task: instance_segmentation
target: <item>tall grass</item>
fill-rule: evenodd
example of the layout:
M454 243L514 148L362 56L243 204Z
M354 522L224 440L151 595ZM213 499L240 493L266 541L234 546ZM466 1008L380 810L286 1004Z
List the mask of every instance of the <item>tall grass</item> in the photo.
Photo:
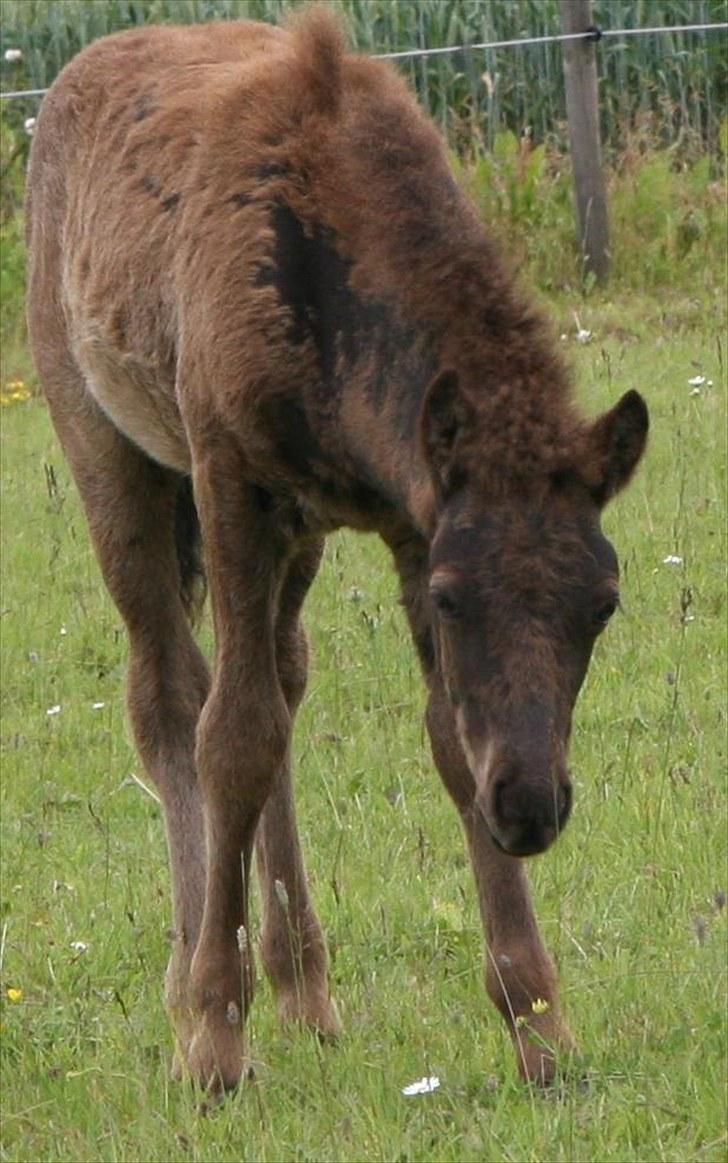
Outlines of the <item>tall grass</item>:
M194 1091L170 1081L171 1046L161 999L170 911L164 831L159 808L129 777L141 769L124 732L123 683L126 637L94 563L75 491L40 400L19 398L2 407L2 646L3 650L1 972L2 1159L15 1163L223 1161L488 1163L725 1163L726 1103L725 497L725 306L698 289L658 310L652 296L633 296L620 303L564 301L560 321L589 412L605 408L628 386L638 386L650 402L653 438L635 484L607 510L605 525L622 558L624 610L600 642L576 711L572 758L576 779L575 817L553 851L529 864L541 925L559 963L566 1011L583 1048L587 1083L540 1099L518 1084L509 1040L483 994L481 936L472 881L456 816L432 768L422 730L422 687L386 551L375 540L347 534L333 537L305 614L315 649L311 683L296 729L295 754L301 822L315 898L330 939L333 985L346 1028L339 1045L322 1049L304 1034L286 1037L277 1029L270 992L262 984L250 1018L258 1080L205 1118ZM435 1094L406 1098L400 1088L430 1072L443 1083ZM576 343L573 307L593 342Z
M301 821L318 906L330 939L333 986L346 1023L341 1045L323 1051L306 1036L282 1037L265 986L259 992L249 1030L259 1078L208 1118L200 1113L197 1094L169 1080L170 1041L160 997L169 913L164 831L158 808L129 777L138 767L123 726L124 633L94 563L79 504L41 402L32 395L22 322L22 119L33 107L3 112L0 292L2 299L2 536L3 756L0 993L4 1160L239 1160L564 1161L583 1159L723 1163L726 1153L725 540L725 215L714 162L696 144L713 138L726 84L717 40L673 37L602 45L604 116L611 143L624 147L609 169L615 257L612 288L585 299L578 275L568 163L562 144L559 50L527 49L407 65L423 100L463 149L462 175L487 218L545 292L558 292L559 329L575 363L589 411L605 407L631 385L649 399L654 432L644 470L605 518L622 560L625 610L600 645L577 711L572 755L578 783L575 819L552 853L531 865L541 924L560 965L566 1009L585 1052L587 1085L538 1100L518 1084L503 1030L485 1003L477 907L457 822L432 770L421 728L422 690L385 553L375 542L346 534L333 538L307 610L317 658L295 738ZM55 0L3 0L4 47L21 46L25 58L2 85L44 85L88 39L146 20L281 15L284 0ZM556 26L555 0L482 5L471 0L350 0L343 5L358 45L369 51L552 31ZM724 18L723 4L669 0L597 3L597 18L616 25ZM401 1086L431 1071L443 1080L438 1093L408 1100ZM537 145L526 154L518 141L523 124L533 125ZM577 344L575 314L592 343Z
M603 40L598 49L603 136L611 148L620 149L625 134L637 124L649 124L653 138L664 142L680 140L687 151L714 144L726 97L727 75L725 37L720 34L682 34L677 31L659 35ZM564 102L560 46L542 45L504 50L469 51L437 58L401 62L426 108L448 130L455 145L477 138L491 149L497 132L507 127L516 132L529 125L537 139L564 138ZM24 50L23 67L2 65L3 88L47 86L69 58L89 41L116 30L151 21L185 22L246 17L277 21L299 0L3 0L3 45ZM354 45L362 51L377 52L469 44L560 32L558 0L330 0L344 14ZM726 18L725 0L594 0L595 21L607 29L722 21Z
M164 831L158 807L130 778L138 762L124 734L122 685L126 646L120 620L101 584L76 496L41 402L33 397L22 328L22 169L11 165L2 188L2 539L3 753L0 996L4 1160L249 1160L564 1161L724 1163L726 1138L725 532L725 215L711 159L691 157L678 136L659 152L650 119L634 123L609 171L615 257L612 288L585 299L578 277L568 161L554 132L525 155L505 100L494 117L490 148L459 163L482 211L543 290L557 293L558 322L591 412L634 385L650 400L653 434L646 464L631 489L608 510L606 527L621 555L625 610L600 645L577 710L572 755L578 783L575 819L552 853L531 865L542 929L560 964L566 1009L586 1054L587 1085L538 1100L519 1085L503 1031L484 1000L478 915L459 828L427 756L421 724L422 690L385 553L375 542L346 534L332 539L306 614L316 651L312 679L295 738L301 820L316 899L331 942L333 986L346 1023L342 1043L323 1051L306 1036L282 1037L264 985L253 1008L250 1035L259 1081L204 1118L194 1092L169 1080L170 1040L160 997L169 913ZM13 82L46 83L78 44L126 21L280 12L284 3L21 3L5 0L5 35L29 54ZM346 6L367 31L366 48L396 47L395 22L436 16L448 41L462 37L461 15L469 13L477 39L506 5L362 3ZM437 116L467 118L436 86L441 66L410 66ZM612 4L607 15L642 22L679 8L665 4ZM552 4L507 6L513 28L541 29ZM408 1100L401 1086L431 1071L443 1080L438 1093ZM3 120L3 165L18 150L23 130ZM715 6L690 4L680 18L714 14ZM446 85L469 93L465 68ZM593 341L577 344L575 315ZM493 103L508 91L498 78Z

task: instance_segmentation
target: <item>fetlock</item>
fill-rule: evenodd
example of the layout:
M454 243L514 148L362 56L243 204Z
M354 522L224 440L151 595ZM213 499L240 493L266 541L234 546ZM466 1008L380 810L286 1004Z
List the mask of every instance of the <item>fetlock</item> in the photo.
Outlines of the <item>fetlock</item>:
M335 1038L340 1032L341 1024L337 1009L329 993L327 953L322 931L315 915L309 915L302 927L302 933L271 927L263 930L260 943L261 959L275 993L279 1019L282 1025L303 1024L312 1028L322 1038Z
M559 1061L573 1053L576 1048L574 1040L560 1013L555 971L552 962L541 949L536 955L530 950L500 950L489 954L486 981L488 994L504 1018L514 1043L519 1071L523 1079L547 1086L554 1081Z

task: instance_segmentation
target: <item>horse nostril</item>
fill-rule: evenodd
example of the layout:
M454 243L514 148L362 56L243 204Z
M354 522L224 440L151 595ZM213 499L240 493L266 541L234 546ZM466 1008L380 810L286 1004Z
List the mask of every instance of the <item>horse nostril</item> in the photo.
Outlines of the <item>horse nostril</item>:
M521 808L519 801L519 790L514 779L502 777L496 780L493 790L493 806L495 815L503 824L514 823L520 818Z
M497 846L512 855L525 856L541 851L548 847L565 828L572 807L572 789L567 776L558 777L554 774L551 779L528 779L522 770L505 767L494 780L490 794L490 809L487 813L489 829Z

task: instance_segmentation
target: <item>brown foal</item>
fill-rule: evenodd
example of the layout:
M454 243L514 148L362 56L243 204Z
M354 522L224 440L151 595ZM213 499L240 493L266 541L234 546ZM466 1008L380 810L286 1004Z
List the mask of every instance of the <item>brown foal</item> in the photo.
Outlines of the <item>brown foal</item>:
M307 644L299 615L328 531L343 525L378 532L391 549L429 694L427 721L435 762L464 822L485 929L487 990L509 1026L523 1077L547 1083L571 1037L560 1015L554 969L540 939L521 858L545 850L564 828L572 803L567 757L572 712L595 639L618 604L617 557L599 529L600 508L627 482L644 449L648 423L643 399L631 391L595 423L581 418L571 401L568 377L538 314L516 291L476 213L452 178L443 142L394 71L383 63L346 53L335 21L317 5L287 30L246 22L133 30L92 44L65 68L44 100L34 140L28 181L29 317L35 358L54 422L81 494L104 578L129 631L128 706L138 751L163 800L171 859L175 938L165 991L182 1068L212 1090L235 1087L245 1069L243 1026L253 991L246 892L254 846L265 908L261 954L283 1017L335 1035L340 1023L329 993L323 932L311 902L297 832L290 773L290 731L306 682ZM199 595L199 540L211 597L216 647L212 677L191 633L189 616Z

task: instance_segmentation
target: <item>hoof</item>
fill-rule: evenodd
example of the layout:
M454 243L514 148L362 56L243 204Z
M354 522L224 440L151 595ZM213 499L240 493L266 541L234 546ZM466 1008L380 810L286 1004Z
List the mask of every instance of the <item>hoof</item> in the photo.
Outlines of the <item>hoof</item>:
M248 1065L244 1052L244 1044L239 1012L235 1003L231 1002L225 1013L221 1014L217 1008L208 1010L200 1015L195 1031L184 1058L183 1071L189 1075L193 1082L213 1096L220 1096L235 1089L246 1075Z
M178 939L167 969L165 981L165 1008L174 1036L175 1046L171 1070L171 1076L174 1081L181 1081L187 1074L187 1058L190 1045L196 1029L196 1022L190 1005L189 986L190 954Z
M173 1008L168 1006L167 1010L174 1037L175 1042L170 1074L173 1081L179 1082L189 1074L188 1064L189 1049L194 1036L195 1026L189 1011L177 1007Z
M570 1066L577 1049L574 1039L566 1026L548 1017L532 1016L511 1031L516 1052L519 1072L523 1080L544 1089L551 1088Z
M285 995L280 994L277 1001L279 1021L284 1028L294 1026L305 1027L312 1031L322 1043L335 1042L342 1032L342 1025L336 1004L327 992L316 992L309 994L290 993Z

